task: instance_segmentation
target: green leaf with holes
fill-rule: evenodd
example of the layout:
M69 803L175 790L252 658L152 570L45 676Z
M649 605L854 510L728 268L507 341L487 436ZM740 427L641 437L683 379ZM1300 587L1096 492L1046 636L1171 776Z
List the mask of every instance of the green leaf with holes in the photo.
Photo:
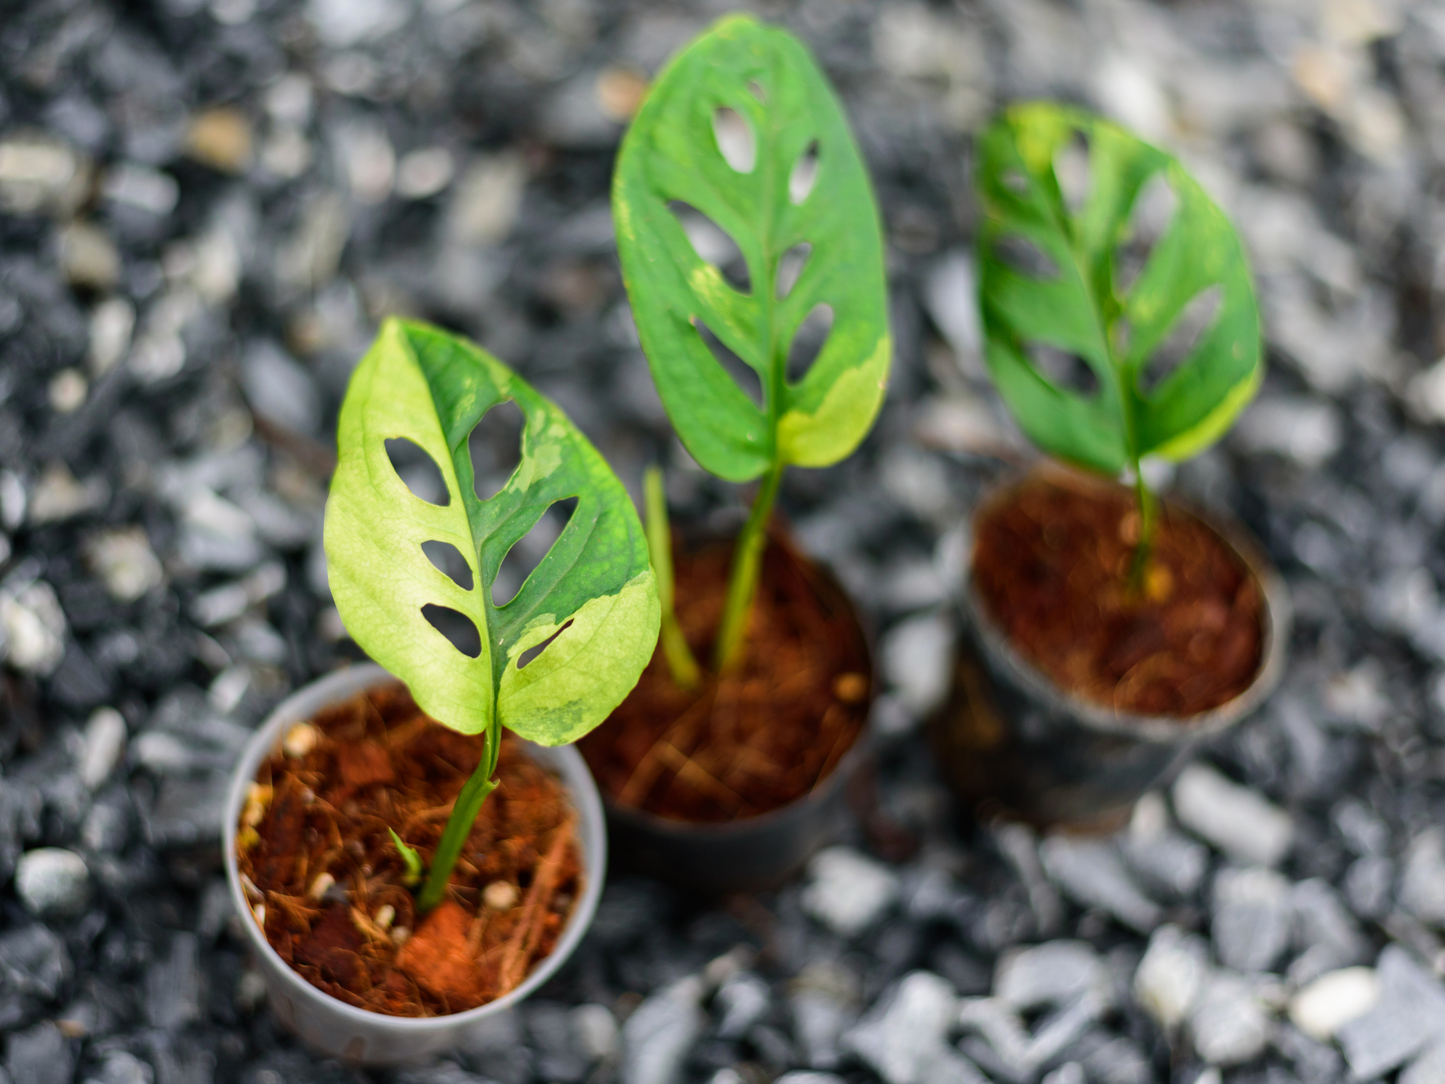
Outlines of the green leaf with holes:
M704 468L730 481L747 481L775 464L826 466L851 453L870 427L883 399L891 353L879 217L866 171L839 103L806 47L790 35L740 15L723 19L675 57L656 80L624 140L613 179L613 211L620 259L639 334L664 405L685 446ZM739 289L696 250L677 214L679 204L703 215L732 240L747 265L747 290ZM789 351L805 318L831 308L832 324L815 359L801 376L788 374ZM699 326L705 327L757 375L763 404L755 402L714 355ZM786 282L803 245L812 245L795 282Z
M1006 110L979 139L976 181L984 213L978 241L979 293L987 365L1004 399L1029 437L1047 452L1091 469L1112 473L1148 454L1187 459L1221 436L1254 394L1263 376L1259 313L1251 276L1239 237L1225 215L1176 159L1112 123L1070 107L1035 102ZM1156 177L1166 183L1175 208L1131 284L1119 280L1142 194ZM1097 380L1097 391L1086 395L1044 372L1036 360L1039 346L1081 359ZM1065 155L1087 156L1082 194L1072 203L1060 178ZM1213 313L1191 343L1174 344L1192 304L1213 303ZM1167 374L1153 379L1167 349L1183 354ZM1032 261L1018 258L1020 246L1032 252Z
M544 746L571 742L601 722L632 688L652 653L659 629L659 606L644 533L626 490L591 444L560 410L489 354L469 342L425 324L389 319L352 376L338 423L338 463L326 509L324 537L332 595L349 633L371 656L407 683L422 709L464 734L489 731L495 721ZM500 491L485 501L476 497L468 437L492 406L515 401L524 418L520 463ZM496 606L491 591L504 557L556 501L578 499L568 524L511 600ZM440 472L447 500L439 506L414 495L392 466L385 442L406 438L426 452ZM454 611L476 626L481 650L474 659L457 648L427 619L424 606ZM435 567L421 547L432 540L456 547L471 574L469 590Z

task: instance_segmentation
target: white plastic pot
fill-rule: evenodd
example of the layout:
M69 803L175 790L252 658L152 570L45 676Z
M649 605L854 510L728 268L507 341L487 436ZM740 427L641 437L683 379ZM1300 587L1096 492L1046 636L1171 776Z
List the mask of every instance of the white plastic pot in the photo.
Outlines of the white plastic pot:
M567 960L591 924L603 886L607 859L604 815L596 785L581 755L573 747L546 748L528 744L529 756L559 775L579 816L578 829L584 872L583 890L566 927L553 950L517 988L488 1004L452 1015L422 1018L385 1016L345 1004L308 983L279 957L257 924L240 884L235 845L238 822L249 784L286 729L357 693L396 680L375 663L345 669L309 684L282 702L253 736L233 771L225 808L224 853L231 899L265 981L270 1005L282 1023L319 1051L357 1065L393 1065L423 1059L449 1049L466 1046L472 1033L491 1018L504 1013L543 984Z

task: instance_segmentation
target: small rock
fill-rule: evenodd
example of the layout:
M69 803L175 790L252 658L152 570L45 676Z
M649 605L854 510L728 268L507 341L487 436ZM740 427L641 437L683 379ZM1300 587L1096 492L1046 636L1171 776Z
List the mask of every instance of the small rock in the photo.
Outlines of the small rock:
M1332 885L1322 879L1314 878L1295 885L1291 893L1291 904L1294 912L1295 944L1305 946L1305 952L1290 966L1288 974L1292 982L1301 985L1326 972L1364 961L1371 953L1371 945L1358 923L1344 905Z
M102 508L109 499L109 489L100 478L93 478L84 483L79 482L65 465L59 462L50 464L45 470L30 497L28 513L30 522L39 525L58 522Z
M1000 956L994 983L993 995L1020 1012L1068 1003L1085 994L1092 994L1107 1002L1112 999L1110 976L1107 967L1092 946L1086 942L1058 940Z
M1445 1032L1445 989L1400 946L1392 944L1382 949L1375 970L1380 999L1371 1010L1337 1026L1336 1035L1357 1080L1372 1080L1406 1061Z
M431 147L410 152L401 159L396 171L396 192L404 198L416 200L428 198L445 190L451 182L455 173L455 164L451 152L444 147Z
M390 196L395 183L396 167L394 150L384 127L374 123L360 122L340 126L337 131L337 144L353 198L361 204L371 205L380 203Z
M1181 772L1171 791L1175 813L1186 827L1242 864L1273 866L1281 861L1292 845L1294 828L1291 816L1251 789L1235 784L1211 768L1195 762Z
M599 1004L583 1004L571 1010L571 1021L574 1044L579 1052L595 1061L611 1061L616 1058L620 1050L620 1032L615 1017L609 1009Z
M115 1050L106 1054L103 1063L95 1075L87 1076L85 1084L152 1084L155 1078L152 1067L128 1052L121 1050Z
M172 935L169 956L151 964L145 978L145 1006L147 1018L152 1026L169 1031L177 1030L201 1017L202 979L198 957L198 941L195 933L177 932Z
M1397 1079L1397 1084L1438 1084L1445 1079L1445 1044L1438 1044L1431 1047L1401 1072Z
M1381 919L1391 910L1391 892L1395 879L1395 865L1388 857L1381 855L1368 855L1352 863L1345 875L1343 889L1350 906L1357 915L1367 919Z
M1133 992L1141 1006L1167 1032L1171 1032L1182 1023L1204 986L1210 972L1208 943L1196 935L1187 934L1175 925L1165 925L1155 931L1134 975Z
M64 943L59 936L45 926L37 923L0 934L0 982L5 990L24 995L31 995L45 1001L51 1001L58 997L64 985L71 978L72 962Z
M86 726L83 749L78 768L81 780L90 790L96 790L108 778L118 762L124 749L127 733L125 721L118 711L109 707L99 709L93 713Z
M642 1002L627 1019L622 1029L622 1063L621 1078L624 1084L673 1084L681 1079L687 1056L701 1033L704 1019L699 1004L703 991L702 979L690 975Z
M449 235L468 244L493 244L506 240L520 208L527 179L526 166L519 155L509 152L494 156L480 158L472 163L455 187L449 212Z
M90 890L89 873L83 858L74 852L60 848L44 847L26 852L17 865L15 880L17 894L30 912L40 916L71 916L81 913L88 902Z
M1212 1065L1236 1065L1252 1060L1264 1050L1270 1034L1270 1019L1267 1009L1258 998L1251 983L1242 976L1225 972L1215 972L1208 980L1188 1014L1189 1030L1195 1049L1203 1060Z
M1078 1062L1071 1061L1064 1064L1044 1077L1041 1084L1089 1084L1083 1065Z
M940 613L914 617L899 623L884 636L881 651L883 673L906 709L922 717L937 708L947 694L950 680L954 637L951 623Z
M771 999L768 984L756 974L746 972L735 975L723 984L716 994L716 1005L723 1015L716 1031L720 1038L734 1040L743 1037L749 1030L769 1010Z
M199 113L191 121L186 138L186 149L191 158L221 172L236 174L243 173L250 164L252 156L252 135L250 119L238 108L222 106Z
M315 28L322 43L334 49L346 48L379 38L399 27L407 20L408 6L395 0L310 0L306 7L306 16Z
M14 1084L72 1084L75 1059L73 1047L55 1024L47 1021L21 1032L10 1035L7 1042L5 1068Z
M1070 897L1083 906L1101 908L1124 924L1142 933L1148 933L1162 921L1162 909L1141 891L1129 875L1117 850L1104 841L1076 839L1064 836L1053 836L1043 841L1038 850L1046 872Z
M121 258L115 244L105 232L93 225L77 222L68 226L61 232L59 240L61 270L72 285L99 290L107 290L115 286L119 280L121 271Z
M1068 1005L1045 1016L1030 1035L1021 1017L996 997L965 1000L958 1022L966 1031L977 1032L983 1039L965 1039L960 1048L993 1075L1016 1081L1035 1079L1040 1071L1064 1057L1107 1011L1109 1003L1092 993L1086 993Z
M1291 927L1290 884L1285 878L1268 868L1241 869L1223 869L1215 876L1213 891L1212 936L1220 959L1226 966L1239 971L1268 971L1289 942Z
M834 846L819 852L808 864L809 883L803 889L801 900L804 911L842 937L855 937L871 927L898 898L900 885L897 876L885 866L848 847Z
M88 389L88 384L84 376L76 369L66 368L57 373L50 383L48 389L48 399L53 410L59 414L70 414L77 410L84 404Z
M172 175L135 163L120 163L107 170L102 186L102 193L108 201L142 211L158 218L167 216L174 210L179 198L179 184Z
M885 996L863 1020L843 1037L843 1046L853 1051L889 1084L921 1084L927 1067L946 1049L945 1041L957 1010L958 1000L951 985L939 976L927 971L914 971L904 977L889 997Z
M1337 408L1327 400L1299 397L1276 397L1256 401L1240 418L1232 439L1246 452L1281 455L1293 460L1306 469L1315 470L1332 458L1342 445L1345 433L1343 421Z
M16 669L44 676L53 672L63 659L65 652L66 621L53 588L47 582L36 580L12 595L0 589L0 647L4 652L3 659Z
M837 1067L841 1061L841 1039L857 1019L856 1011L831 996L815 989L803 989L792 994L789 1000L789 1009L793 1024L793 1034L808 1065L816 1069L829 1069Z
M1445 926L1445 832L1438 828L1430 828L1421 832L1412 839L1407 851L1399 891L1400 904L1424 922Z
M1289 1005L1289 1018L1305 1034L1323 1042L1332 1038L1341 1026L1371 1010L1379 1001L1380 989L1374 970L1367 967L1351 967L1328 973L1318 978L1295 994Z
M80 156L66 144L42 135L13 137L0 142L0 207L19 215L31 214L41 210L52 210L63 213L75 209L85 198L87 171Z
M794 1070L777 1078L774 1084L846 1084L842 1078L833 1073L808 1070ZM730 1074L725 1080L726 1084L743 1084L743 1078L731 1069L722 1069L712 1079L712 1084L723 1084L723 1074Z
M241 383L251 409L259 416L297 433L309 435L315 432L320 423L321 408L315 384L307 371L270 340L258 340L247 349L242 367Z
M151 547L147 533L142 527L132 526L101 532L86 541L84 553L88 566L100 577L112 597L124 602L135 601L163 582L164 576L161 564Z

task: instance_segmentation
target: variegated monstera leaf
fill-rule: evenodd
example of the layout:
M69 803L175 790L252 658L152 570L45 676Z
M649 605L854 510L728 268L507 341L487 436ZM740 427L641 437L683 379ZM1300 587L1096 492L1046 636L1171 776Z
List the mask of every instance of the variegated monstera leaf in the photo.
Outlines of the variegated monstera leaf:
M489 354L465 340L420 323L389 319L352 377L338 423L339 460L327 505L324 536L331 590L347 630L371 656L407 683L423 710L464 734L490 732L497 721L523 737L548 746L573 741L601 722L632 688L653 651L659 626L659 606L645 536L627 492L593 446L559 409ZM509 401L519 406L524 421L519 465L496 494L484 500L476 494L468 438L490 409ZM512 598L499 606L492 590L505 556L558 501L577 501L569 522ZM386 442L407 440L425 452L440 473L444 491L438 504L415 494L394 468ZM460 649L439 630L438 612L475 628L474 653ZM465 565L465 574L448 575L423 552L426 543L441 543Z

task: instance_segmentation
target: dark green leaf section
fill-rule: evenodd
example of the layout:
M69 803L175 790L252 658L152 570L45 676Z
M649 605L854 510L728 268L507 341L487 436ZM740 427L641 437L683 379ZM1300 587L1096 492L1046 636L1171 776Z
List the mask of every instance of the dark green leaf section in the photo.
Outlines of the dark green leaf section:
M420 705L441 721L469 734L489 730L494 717L524 737L549 745L573 740L602 720L634 684L656 641L659 608L644 534L628 494L590 443L556 407L490 355L469 342L421 323L388 320L352 378L338 424L339 461L327 507L325 539L332 593L347 629L362 647L409 684ZM467 438L489 409L511 399L525 416L520 463L501 491L485 502L475 496ZM567 527L510 602L493 604L491 587L504 557L556 501L574 496L579 500ZM445 482L449 501L440 507L415 498L396 474L386 454L385 441L400 437L413 441L433 458ZM452 648L421 613L428 604L455 610L475 622L483 649L475 660ZM452 544L463 554L472 572L472 587L465 590L433 566L421 549L430 539ZM564 629L524 670L519 655Z
M980 301L987 364L1003 397L1030 438L1050 454L1112 474L1147 454L1186 459L1222 435L1256 390L1263 373L1258 307L1246 258L1232 224L1176 159L1107 121L1075 109L1040 102L1008 109L980 138L977 183L985 214L979 237ZM1171 219L1127 292L1117 282L1118 250L1128 238L1137 199L1153 176L1163 176L1177 202ZM1141 379L1150 360L1193 299L1216 286L1221 293L1216 314L1185 358L1148 393ZM1029 348L1039 343L1081 358L1098 378L1098 391L1089 397L1049 379L1030 359ZM1055 170L1059 155L1079 135L1088 143L1088 188L1076 212L1066 202ZM1023 266L1007 250L1021 243L1031 245L1053 265L1054 274Z
M847 455L865 435L882 401L891 351L879 219L864 166L837 100L806 48L789 34L736 15L723 20L674 58L657 79L625 139L614 176L613 205L619 254L640 337L664 404L684 444L703 467L731 481L749 481L776 463L825 466ZM697 254L669 202L684 202L709 218L733 239L747 262L749 290L742 293ZM796 383L786 377L789 347L807 314L820 303L833 307L834 324L816 360ZM751 130L756 157L749 172L738 172L723 156L713 124L718 109L734 109ZM698 332L700 321L757 374L764 392L761 410L730 376ZM813 246L799 278L782 299L778 297L779 258L804 242ZM796 204L789 190L795 169L816 147L816 173L810 191Z

